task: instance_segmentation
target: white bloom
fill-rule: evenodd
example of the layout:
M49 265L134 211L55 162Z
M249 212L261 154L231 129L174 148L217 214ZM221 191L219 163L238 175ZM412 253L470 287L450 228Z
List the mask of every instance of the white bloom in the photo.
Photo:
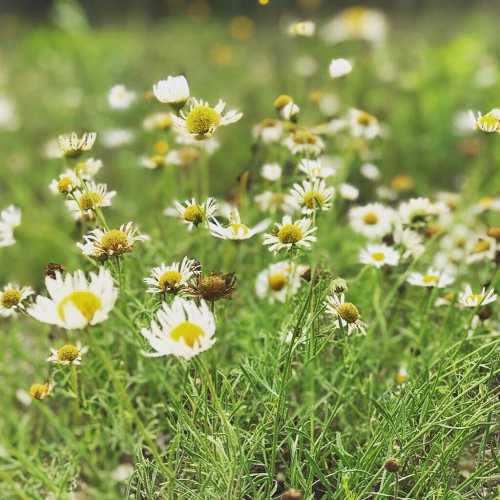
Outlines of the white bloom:
M170 306L165 301L148 328L141 329L141 333L153 348L154 352L145 355L155 357L169 355L189 359L212 347L216 341L214 337L216 326L214 317L205 302L201 301L199 307L195 302L176 297Z
M374 181L380 179L381 175L379 168L374 164L372 163L364 163L361 167L361 174L366 178Z
M132 143L135 139L135 135L133 131L128 129L110 129L102 132L101 137L101 141L104 146L110 149L118 148Z
M90 179L94 177L100 170L102 168L103 164L102 160L90 157L84 160L78 162L75 166L75 173L80 177L84 179Z
M407 228L403 229L402 224L397 223L393 235L395 243L402 246L404 250L402 257L404 259L411 257L416 258L420 256L424 253L425 249L422 236L417 232Z
M214 216L217 209L217 201L213 198L209 198L202 204L197 203L196 199L192 198L181 203L177 201L174 202L174 206L165 209L164 214L168 216L179 218L184 223L188 226L188 230L191 231L196 227L204 223L208 223L208 220Z
M381 244L379 245L369 245L359 253L359 257L360 263L367 265L371 265L375 267L380 268L386 265L390 266L394 266L398 265L400 256L398 251L386 245Z
M371 140L381 135L381 128L377 118L364 111L362 111L355 109L351 109L349 113L349 118L350 130L353 137L359 137Z
M211 137L219 126L225 126L239 121L244 114L235 110L224 111L226 103L220 99L213 108L205 101L190 98L188 105L188 109L180 111L180 116L172 115L175 128L181 132L189 134L198 140L202 140Z
M332 205L332 201L335 191L334 187L327 187L325 181L322 179L318 178L310 181L305 179L301 184L295 183L292 188L288 197L291 206L294 206L301 209L303 214L312 214L317 210L326 211L330 209Z
M263 178L269 181L276 181L280 179L282 174L282 170L281 166L277 163L265 163L261 168L260 173Z
M16 241L14 235L14 229L20 225L21 221L21 210L13 205L11 205L6 208L0 212L0 247L5 247L9 246L14 245Z
M0 128L2 129L14 131L14 130L18 129L20 124L19 121L14 102L12 100L5 96L0 95Z
M293 68L296 74L302 77L306 78L310 77L316 73L318 69L319 65L317 60L311 56L307 54L303 54L296 58L293 65Z
M475 113L471 111L470 114L471 126L476 130L480 130L486 133L500 133L500 109L494 109L489 112L483 116L480 112Z
M333 176L337 171L340 165L336 158L323 156L313 160L304 158L300 161L299 166L299 170L304 173L310 178L313 179L318 177L321 178L325 178Z
M265 143L273 143L277 142L281 139L283 131L283 125L281 121L269 118L264 120L258 124L253 128L253 134L254 138L262 140Z
M119 84L112 87L109 92L108 97L108 102L109 106L113 109L120 110L128 109L136 98L136 93L127 89L124 84Z
M307 217L296 221L292 221L291 217L287 215L283 217L281 224L276 222L276 227L272 234L265 234L263 244L268 246L271 252L276 253L282 250L289 251L293 249L299 249L308 250L317 238L313 234L317 229Z
M276 301L284 303L288 297L292 296L299 290L301 283L301 274L305 269L301 266L297 266L290 261L284 261L272 264L267 268L258 274L255 287L256 293L259 298L267 298L270 303Z
M185 256L181 262L175 262L169 265L162 264L152 269L149 277L144 278L144 282L148 285L148 293L164 293L168 292L177 293L188 283L190 279L197 275L201 272L200 263Z
M170 113L164 112L157 112L149 115L144 118L143 123L143 128L148 131L159 130L163 131L169 129L172 125L173 121Z
M113 279L109 270L101 267L98 273L90 272L88 281L83 271L76 271L73 275L57 273L55 278L47 277L45 283L50 298L42 296L37 296L35 304L27 310L31 316L42 322L59 326L66 329L80 329L103 322L107 319L114 305L118 295L118 289L114 287Z
M96 140L97 133L93 132L85 132L80 138L74 131L70 134L60 135L58 138L58 142L60 149L64 156L69 157L78 157L82 152L91 150Z
M283 142L284 145L294 154L301 154L306 156L309 155L317 157L322 153L325 147L324 141L317 135L306 129L298 129L287 136Z
M281 116L284 120L290 120L297 115L300 111L300 107L292 101L288 103L280 110L280 114Z
M351 201L358 199L359 195L359 189L353 185L348 183L342 183L339 187L339 193L341 197L342 198Z
M7 283L0 292L0 317L8 317L15 316L18 311L24 310L25 306L24 301L34 293L32 288L28 286L22 287L13 283Z
M500 197L483 196L485 197L480 198L476 204L472 208L472 212L478 214L483 213L489 211L500 211Z
M420 197L418 198L413 198L399 205L398 211L400 219L403 225L416 226L425 225L431 220L448 213L449 209L444 203L440 202L433 203L428 198Z
M455 280L454 276L444 271L438 270L433 268L429 268L424 274L416 272L410 273L407 279L407 282L415 286L444 288L452 284Z
M229 218L229 224L226 228L222 226L217 219L213 218L209 222L209 229L212 235L217 238L233 240L243 240L248 239L259 233L264 231L270 225L270 220L266 219L255 226L251 228L241 223L240 215L237 209L233 209Z
M497 296L493 289L487 290L483 287L480 293L473 293L470 285L466 285L464 290L460 293L459 298L459 303L462 307L469 308L474 308L492 303L497 300Z
M74 364L75 365L80 365L81 363L82 355L88 351L88 347L84 346L78 341L76 345L70 344L66 344L58 349L50 348L51 355L47 359L47 361L55 364L66 365Z
M97 209L111 206L113 198L116 194L116 191L107 191L107 184L98 184L93 181L89 181L77 189L72 193L74 198L66 200L66 205L75 220L85 219L90 220L95 219Z
M348 74L352 71L353 67L352 63L348 60L343 58L339 58L337 59L332 59L329 68L329 73L332 78L338 78L344 76Z
M162 80L156 83L153 87L153 91L155 96L160 102L169 104L178 105L184 104L190 96L190 92L188 83L185 77L181 75L177 76L168 76L166 80Z
M312 37L315 33L316 27L315 23L312 21L302 21L296 22L291 24L288 29L288 33L292 36Z
M349 217L350 223L354 231L370 239L381 238L390 232L394 218L394 213L390 208L380 203L371 203L366 205L351 208L349 212Z
M482 235L473 240L472 245L468 249L467 263L471 263L485 261L494 261L497 251L497 243L495 239L488 236Z
M327 298L326 305L326 312L331 315L336 319L335 324L335 328L347 328L348 336L355 331L359 331L360 333L364 333L366 329L366 324L362 321L358 308L353 303L345 302L344 294L337 295L336 293Z

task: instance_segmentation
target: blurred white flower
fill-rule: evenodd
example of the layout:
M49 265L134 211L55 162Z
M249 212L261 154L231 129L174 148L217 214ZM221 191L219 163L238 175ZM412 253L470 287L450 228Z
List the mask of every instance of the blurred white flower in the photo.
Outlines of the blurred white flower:
M338 78L344 76L348 74L352 71L353 67L352 63L348 60L343 58L339 58L337 59L332 59L329 66L329 73L331 78Z
M124 84L118 84L111 88L108 94L108 102L109 106L113 109L119 110L123 110L129 108L136 98L136 93L127 89Z

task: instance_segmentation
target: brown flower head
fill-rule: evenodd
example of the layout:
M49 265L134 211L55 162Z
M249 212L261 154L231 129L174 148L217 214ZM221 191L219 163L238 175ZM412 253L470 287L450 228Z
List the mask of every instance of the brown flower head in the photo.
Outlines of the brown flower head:
M202 275L198 276L192 285L188 288L186 293L194 297L203 299L207 301L213 301L231 297L235 290L236 282L236 277L235 273L221 273L216 272L206 275Z
M56 277L56 273L61 273L61 274L65 272L65 268L62 264L54 263L53 264L52 262L47 264L44 270L44 275L53 279L57 278Z

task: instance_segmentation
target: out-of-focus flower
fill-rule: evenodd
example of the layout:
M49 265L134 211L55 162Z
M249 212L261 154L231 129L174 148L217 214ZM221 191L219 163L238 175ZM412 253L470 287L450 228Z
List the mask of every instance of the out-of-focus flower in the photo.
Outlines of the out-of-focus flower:
M362 264L369 265L379 268L387 265L390 266L394 266L398 265L400 256L398 251L384 244L376 245L371 244L362 250L359 255L359 260Z
M291 24L288 28L288 33L292 36L312 37L315 33L316 27L315 23L311 21L302 21L300 22L296 22Z
M111 88L108 94L108 102L109 106L113 109L120 110L128 109L133 102L136 98L136 93L127 89L124 84L118 84Z
M337 59L332 59L329 66L329 73L331 78L338 78L344 76L348 74L352 71L353 67L352 63L348 60L343 58L339 58Z
M265 163L261 168L260 173L263 178L271 182L279 180L281 178L282 170L281 166L277 163Z
M153 86L153 91L155 96L160 102L180 107L186 103L190 96L190 92L188 83L185 77L181 75L177 76L168 76L166 80L161 80Z
M93 132L85 132L80 138L74 131L70 134L60 135L58 138L59 147L64 156L72 158L80 156L85 151L91 150L95 142L97 133Z
M420 273L416 272L410 273L407 279L407 282L415 286L444 288L448 286L454 282L455 278L451 275L443 271L438 270L436 269L430 268L424 273Z
M483 287L479 293L474 293L470 285L466 285L463 291L460 293L458 301L461 306L467 308L474 308L485 305L493 303L497 300L497 295L493 289L487 290Z

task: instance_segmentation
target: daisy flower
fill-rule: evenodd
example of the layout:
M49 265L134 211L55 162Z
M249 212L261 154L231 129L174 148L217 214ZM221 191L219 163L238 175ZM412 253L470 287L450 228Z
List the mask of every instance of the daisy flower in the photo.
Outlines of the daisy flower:
M205 223L214 216L217 209L217 201L213 198L209 197L204 203L198 204L195 198L181 202L175 201L173 207L170 207L164 210L164 215L180 218L181 221L188 226L188 230L191 231L196 227L203 223Z
M15 316L19 310L24 310L24 303L27 298L33 295L33 289L28 286L21 287L17 284L7 283L0 292L0 317L8 317Z
M360 170L361 174L366 178L373 181L380 179L381 175L379 168L374 164L372 163L365 163L361 166Z
M470 117L472 128L476 130L480 130L486 133L500 133L500 109L496 108L487 113L483 115L479 112L475 113L471 111L470 113Z
M473 213L483 213L489 211L500 211L500 197L484 196L478 200L478 202L474 205L472 209Z
M260 174L263 178L271 182L276 181L280 179L282 174L282 170L281 166L277 163L266 163L261 167Z
M86 183L83 189L80 188L73 192L73 199L69 199L65 202L67 207L75 220L83 219L90 220L95 219L95 214L97 209L111 206L113 198L116 194L116 191L107 192L107 184L98 184L93 181Z
M361 111L357 109L351 109L349 113L349 118L350 130L353 137L364 138L370 140L375 138L381 135L381 128L377 118L364 111Z
M460 293L458 301L461 306L465 308L474 308L492 303L497 300L497 296L493 289L487 290L483 287L480 293L474 293L471 288L470 285L466 285L464 290Z
M348 335L350 335L357 330L361 333L365 333L366 325L362 320L358 309L353 303L345 302L344 298L344 294L332 294L327 299L326 308L326 312L331 315L336 319L335 324L336 328L347 328Z
M256 295L260 298L267 298L270 303L276 302L284 303L287 298L295 294L301 286L301 276L302 266L297 266L290 261L283 261L272 264L267 268L258 274L255 287Z
M109 129L101 132L101 142L106 148L113 149L119 148L132 143L135 139L135 134L132 130L128 129Z
M351 201L358 199L359 195L359 189L353 185L348 183L342 183L339 187L339 193L340 197L346 200Z
M244 114L235 110L230 110L224 113L225 106L225 102L221 100L213 107L204 101L191 98L188 104L188 109L180 111L180 116L172 116L175 127L182 133L187 133L199 140L203 140L211 137L219 126L225 126L239 121Z
M497 252L497 243L495 239L487 236L483 236L476 239L476 240L470 249L466 260L468 264L469 263L473 263L483 261L485 260L490 261L494 260Z
M321 157L314 160L303 158L299 163L299 170L305 174L311 179L320 178L325 178L333 176L337 171L339 165L334 159L327 157Z
M267 118L255 126L254 127L252 132L255 139L258 139L265 143L274 143L279 142L281 138L283 133L283 125L281 121L270 118Z
M390 232L394 218L393 210L380 203L371 203L366 205L351 208L349 214L350 224L354 231L370 239L381 238Z
M288 34L292 36L312 37L315 33L316 27L315 23L312 21L301 21L299 22L295 22L291 24L288 28Z
M129 222L123 225L118 229L112 229L108 230L99 228L93 230L84 236L84 244L78 243L77 245L82 251L84 255L100 260L104 260L110 257L132 252L136 241L147 241L150 237L140 233L133 222Z
M74 158L80 156L85 151L91 150L96 140L96 132L85 132L80 138L74 131L70 134L60 135L58 138L58 143L61 151L65 157Z
M293 101L288 103L280 110L280 113L281 117L285 120L291 120L298 115L300 111L300 107L294 102Z
M186 295L192 298L205 300L211 302L221 299L227 299L231 298L236 289L236 284L237 278L235 273L229 273L213 272L207 275L197 274L194 279L185 290Z
M209 221L209 229L212 235L217 238L233 240L245 240L250 238L259 233L263 232L270 225L270 219L265 219L252 228L250 228L244 224L242 224L239 212L235 207L231 212L229 219L229 224L227 227L223 227L215 217Z
M398 265L400 257L399 252L392 248L383 244L378 245L369 245L359 253L359 260L362 264L371 265L377 268L380 268L386 265L390 266L394 266Z
M88 351L88 347L84 346L79 342L77 342L76 345L70 344L66 344L58 349L50 348L50 355L47 359L47 361L55 364L66 365L71 365L69 364L77 365L81 364L82 355Z
M198 261L184 257L181 262L175 262L169 265L162 264L152 269L149 277L144 278L144 282L149 286L147 290L148 293L178 293L189 281L194 276L201 272L201 268Z
M160 102L173 105L180 108L190 98L190 92L188 83L185 77L181 75L177 76L168 76L166 80L161 80L153 85L153 92L155 96Z
M441 215L446 215L449 211L448 207L443 203L441 202L432 203L428 198L419 197L417 198L413 198L399 205L398 212L401 222L406 225L418 227L427 225L430 221Z
M186 359L190 359L213 346L215 342L214 336L216 327L215 319L204 300L198 306L193 302L175 296L172 304L163 303L155 318L151 323L149 328L142 329L141 333L149 343L154 351L145 355L153 357L171 355Z
M67 169L56 179L52 180L49 186L50 191L55 194L60 194L67 195L73 192L76 188L80 186L81 182L74 170Z
M125 85L121 84L117 84L111 88L108 94L108 102L109 106L113 109L120 110L128 109L136 98L136 93L127 89Z
M0 212L0 247L5 247L9 246L14 245L16 241L14 235L14 229L21 224L21 210L13 205L11 205L6 208Z
M424 274L416 272L410 273L407 279L407 282L415 286L444 288L452 284L455 280L454 276L444 271L438 270L433 268L429 268Z
M425 252L425 248L422 236L418 233L408 228L403 229L402 225L397 222L393 235L394 242L398 245L402 246L404 251L403 252L402 258L406 259L411 257L416 258L420 256Z
M298 249L308 250L317 238L312 234L318 229L312 223L310 219L304 218L293 222L291 216L285 215L280 223L276 223L274 231L270 234L265 234L263 244L269 247L270 252L276 253L282 250L287 251Z
M33 399L42 400L44 399L52 393L54 385L48 382L42 384L38 383L33 384L30 388L30 394Z
M74 170L78 177L88 180L93 178L100 170L102 168L103 164L102 160L90 157L84 160L79 161L75 166Z
M306 129L297 129L289 134L282 143L294 154L308 156L317 156L321 154L325 147L324 141L317 135Z
M91 325L95 325L106 320L115 303L118 296L118 290L114 285L110 270L101 267L98 273L91 272L88 280L82 270L71 274L56 273L56 278L46 277L45 282L49 297L37 296L35 302L28 310L28 314L42 322L55 325L67 329L81 329Z
M337 59L332 59L329 66L329 73L331 78L338 78L344 76L348 74L352 71L353 67L352 63L348 60L343 58L339 58Z
M334 187L327 187L325 181L322 179L316 179L312 181L306 180L300 184L295 182L288 196L291 204L301 209L303 213L307 215L313 213L317 210L326 211L330 209L332 205L332 201L335 191Z

